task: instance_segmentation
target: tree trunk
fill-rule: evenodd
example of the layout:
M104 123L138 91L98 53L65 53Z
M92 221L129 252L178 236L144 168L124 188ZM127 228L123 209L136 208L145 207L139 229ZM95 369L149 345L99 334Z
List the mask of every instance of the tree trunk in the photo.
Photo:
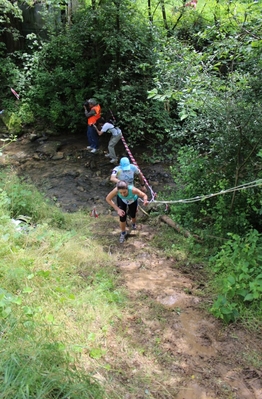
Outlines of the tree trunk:
M162 15L164 26L167 31L169 30L166 16L165 4L164 0L160 0L161 7L162 13Z
M151 5L151 0L148 0L148 17L149 21L152 25L153 22L153 19Z

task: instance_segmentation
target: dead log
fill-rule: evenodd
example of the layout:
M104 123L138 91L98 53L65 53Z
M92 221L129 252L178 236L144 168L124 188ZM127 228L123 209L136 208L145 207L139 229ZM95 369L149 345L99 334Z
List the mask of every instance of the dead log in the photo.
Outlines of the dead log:
M160 221L161 220L167 224L171 227L173 228L178 232L183 235L187 238L192 237L198 241L199 242L201 242L202 241L200 237L196 235L192 234L188 231L184 229L167 216L165 215L161 215L160 217Z

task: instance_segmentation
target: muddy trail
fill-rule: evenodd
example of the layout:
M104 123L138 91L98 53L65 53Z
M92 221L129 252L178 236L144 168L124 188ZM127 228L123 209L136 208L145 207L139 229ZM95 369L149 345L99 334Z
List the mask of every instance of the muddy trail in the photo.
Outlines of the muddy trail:
M103 214L108 212L108 208L105 197L114 186L110 182L110 177L113 167L109 159L104 156L107 152L108 138L101 137L101 146L97 154L90 153L86 148L87 140L84 134L64 137L60 136L37 135L29 132L3 148L0 158L0 166L6 166L10 165L15 168L18 175L23 177L27 182L32 183L52 201L66 212L74 212L78 210L92 210L95 205L98 213ZM168 185L173 186L168 167L160 164L150 165L143 161L143 150L136 149L137 162L155 192ZM119 158L127 155L121 140L115 148Z
M149 372L154 381L147 385L143 378L137 380L137 392L122 397L129 399L163 398L182 399L262 399L261 347L261 334L252 334L237 325L225 327L204 310L209 304L209 298L204 294L205 278L201 265L177 265L177 260L164 256L162 250L157 249L153 243L156 236L162 233L164 229L168 229L176 242L176 234L167 226L161 225L158 220L145 220L143 213L139 212L138 231L130 231L124 246L117 243L119 233L117 217L105 217L99 228L94 226L94 235L105 244L104 250L118 255L117 267L123 285L126 289L133 305L129 313L118 327L134 345L144 349L131 359L123 350L122 357L122 369L126 371L119 383L131 388L131 381L139 375L145 377ZM114 362L116 347L113 341L111 362Z
M66 138L34 137L28 134L6 147L0 160L2 166L11 165L25 180L33 183L49 198L66 212L73 212L80 209L90 213L95 205L99 217L95 219L92 228L94 237L102 243L104 250L116 258L116 269L119 276L121 286L125 288L130 301L130 307L114 328L116 332L124 332L124 337L137 349L131 357L123 344L118 343L113 332L107 340L107 361L111 366L111 370L122 370L117 373L106 369L98 377L102 382L112 380L112 390L117 390L120 398L127 399L262 399L262 374L261 369L262 349L261 332L251 333L238 324L225 327L221 322L215 319L205 310L211 301L205 291L205 276L201 265L188 265L166 256L164 252L154 244L155 238L165 230L176 243L178 233L156 219L148 217L140 210L138 216L138 230L130 231L124 244L118 244L119 232L117 216L109 210L104 198L112 188L109 178L112 166L104 156L107 142L103 142L100 153L93 155L86 150L86 138L82 135ZM139 165L155 191L162 189L167 185L171 188L168 168L160 164L148 165L138 156ZM120 156L126 155L120 143L116 149Z

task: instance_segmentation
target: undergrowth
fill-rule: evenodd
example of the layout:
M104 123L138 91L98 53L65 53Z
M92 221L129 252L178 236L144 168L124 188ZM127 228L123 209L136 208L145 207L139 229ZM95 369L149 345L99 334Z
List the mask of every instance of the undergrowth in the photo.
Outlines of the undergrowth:
M2 174L0 197L0 221L2 233L0 240L0 275L1 279L0 294L0 374L1 398L11 399L34 398L76 398L81 397L99 399L105 397L104 388L93 376L99 367L96 362L103 359L107 351L103 343L113 327L115 321L121 317L121 309L125 302L125 294L118 288L113 259L90 236L90 217L80 213L66 214L47 203L35 189L21 184L13 173L4 179ZM27 222L20 222L16 217L21 213L29 218Z
M228 323L239 318L250 322L252 319L252 325L255 325L258 320L262 320L261 298L262 296L262 236L255 230L251 230L245 237L241 237L235 234L229 234L229 240L223 245L218 253L210 259L210 266L214 275L212 284L213 290L217 296L210 311L217 317Z

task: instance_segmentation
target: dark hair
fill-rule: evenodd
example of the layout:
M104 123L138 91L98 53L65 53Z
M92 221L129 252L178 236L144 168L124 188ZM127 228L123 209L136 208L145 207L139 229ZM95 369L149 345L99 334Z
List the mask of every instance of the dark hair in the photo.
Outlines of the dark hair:
M104 117L100 117L97 121L98 124L104 124L105 122L105 121Z
M124 181L120 181L116 184L118 185L116 186L118 190L121 189L127 189L128 187L127 183Z

